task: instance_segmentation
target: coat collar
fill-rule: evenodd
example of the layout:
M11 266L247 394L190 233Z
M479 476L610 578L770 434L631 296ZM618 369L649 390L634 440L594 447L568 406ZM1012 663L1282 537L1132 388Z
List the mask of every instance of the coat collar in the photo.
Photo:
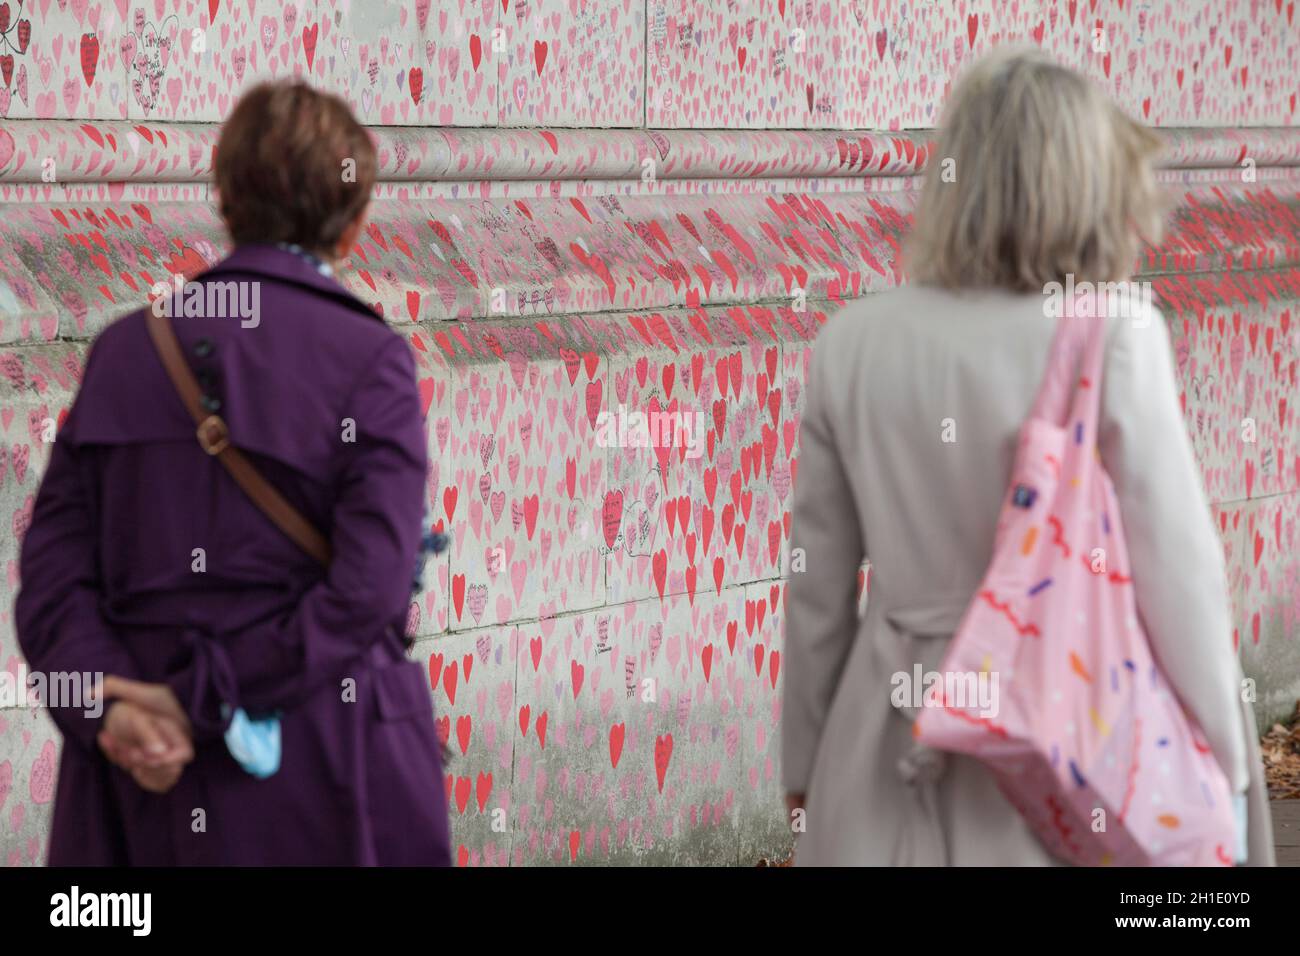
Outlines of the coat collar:
M236 246L230 254L196 278L206 278L227 273L250 273L299 286L336 300L379 321L384 321L370 306L360 300L331 276L322 273L303 256L270 243L245 243Z

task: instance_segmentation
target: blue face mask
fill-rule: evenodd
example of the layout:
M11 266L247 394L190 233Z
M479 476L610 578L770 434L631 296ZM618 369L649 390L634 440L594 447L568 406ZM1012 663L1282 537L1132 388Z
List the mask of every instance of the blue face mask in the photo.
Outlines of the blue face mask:
M281 731L279 716L252 720L242 708L235 710L225 734L227 748L233 758L250 774L259 779L265 779L275 774L279 769L281 757Z

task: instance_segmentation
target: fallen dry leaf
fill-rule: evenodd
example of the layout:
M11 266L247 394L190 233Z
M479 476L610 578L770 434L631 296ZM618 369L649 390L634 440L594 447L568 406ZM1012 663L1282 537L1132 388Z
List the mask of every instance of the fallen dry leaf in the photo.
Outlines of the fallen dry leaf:
M1297 701L1296 708L1287 724L1275 724L1261 739L1260 744L1269 794L1272 799L1300 799L1300 701Z

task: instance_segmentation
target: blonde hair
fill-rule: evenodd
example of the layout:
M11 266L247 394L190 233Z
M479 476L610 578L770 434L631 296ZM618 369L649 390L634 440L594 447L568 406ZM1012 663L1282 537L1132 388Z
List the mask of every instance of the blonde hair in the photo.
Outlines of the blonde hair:
M1129 118L1088 78L1055 62L1037 47L999 47L973 64L947 101L938 142L931 153L906 254L909 274L915 281L950 288L995 287L1028 293L1072 275L1076 281L1107 282L1129 278L1143 240L1158 241L1163 210L1151 163L1162 142L1152 131Z

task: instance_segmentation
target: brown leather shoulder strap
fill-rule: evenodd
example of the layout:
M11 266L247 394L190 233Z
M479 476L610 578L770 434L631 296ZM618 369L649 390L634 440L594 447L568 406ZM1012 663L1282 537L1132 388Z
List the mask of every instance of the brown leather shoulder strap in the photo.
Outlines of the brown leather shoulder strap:
M332 557L329 543L321 533L261 475L247 457L231 444L227 425L220 416L208 412L203 406L201 389L185 358L168 316L156 313L151 307L145 310L149 334L165 369L178 395L196 424L196 437L201 448L219 461L252 502L288 537L304 551L325 567Z

